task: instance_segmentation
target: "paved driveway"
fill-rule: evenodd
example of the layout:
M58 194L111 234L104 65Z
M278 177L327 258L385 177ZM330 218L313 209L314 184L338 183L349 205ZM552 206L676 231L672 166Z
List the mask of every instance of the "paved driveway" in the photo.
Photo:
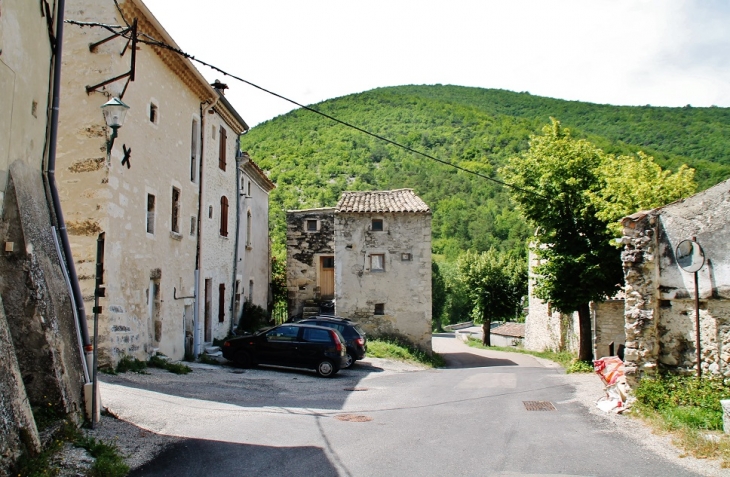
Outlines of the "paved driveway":
M370 359L371 364L344 371L332 379L320 379L310 373L267 369L239 370L232 368L199 369L183 377L160 372L147 376L127 375L111 377L101 386L104 404L118 416L150 431L186 438L131 476L271 475L322 476L381 476L508 475L683 476L698 475L671 463L616 431L612 425L589 412L574 396L575 389L561 369L525 355L473 350L449 336L434 337L434 348L445 355L449 368L429 371ZM554 410L527 410L531 403Z

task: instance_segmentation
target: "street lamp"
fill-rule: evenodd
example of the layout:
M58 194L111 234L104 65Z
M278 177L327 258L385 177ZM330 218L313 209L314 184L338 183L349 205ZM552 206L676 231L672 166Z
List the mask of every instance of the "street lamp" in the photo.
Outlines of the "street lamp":
M112 128L112 133L107 143L107 157L110 154L114 141L117 136L117 132L120 127L122 127L129 106L122 102L120 99L115 97L110 100L101 106L105 121L108 127Z

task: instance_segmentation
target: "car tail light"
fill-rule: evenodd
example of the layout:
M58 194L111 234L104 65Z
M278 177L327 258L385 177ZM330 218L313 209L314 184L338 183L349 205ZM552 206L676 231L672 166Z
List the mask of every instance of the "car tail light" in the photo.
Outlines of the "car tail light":
M342 344L339 338L335 332L331 330L330 329L330 333L335 343L336 349L338 352L342 351Z
M225 343L224 341L223 347L230 347L231 345L231 343L227 341Z
M363 346L365 342L366 341L362 338L358 338L354 341L358 344L356 345Z

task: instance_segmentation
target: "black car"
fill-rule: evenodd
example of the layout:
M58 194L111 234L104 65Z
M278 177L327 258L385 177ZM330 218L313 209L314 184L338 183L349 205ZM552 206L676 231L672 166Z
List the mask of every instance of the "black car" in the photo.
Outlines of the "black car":
M251 334L229 339L224 342L222 351L225 358L242 366L249 366L257 364L266 364L311 369L315 370L321 377L331 377L346 365L346 353L344 344L344 339L337 330L306 324L291 324L287 323Z
M332 316L325 316L322 315L305 319L297 322L303 324L310 324L335 329L341 333L345 340L347 354L345 368L350 368L356 361L364 358L367 350L367 343L366 334L358 324L348 319Z

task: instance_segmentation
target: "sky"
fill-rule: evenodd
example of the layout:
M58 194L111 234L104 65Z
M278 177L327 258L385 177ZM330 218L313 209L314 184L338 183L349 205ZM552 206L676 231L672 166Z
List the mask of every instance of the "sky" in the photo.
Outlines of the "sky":
M534 95L615 105L691 106L730 106L730 0L439 0L306 0L142 0L182 49L241 78L306 105L379 87L413 84L448 84L529 92ZM231 87L225 95L251 127L296 108L296 106L197 64L207 80L219 79Z

